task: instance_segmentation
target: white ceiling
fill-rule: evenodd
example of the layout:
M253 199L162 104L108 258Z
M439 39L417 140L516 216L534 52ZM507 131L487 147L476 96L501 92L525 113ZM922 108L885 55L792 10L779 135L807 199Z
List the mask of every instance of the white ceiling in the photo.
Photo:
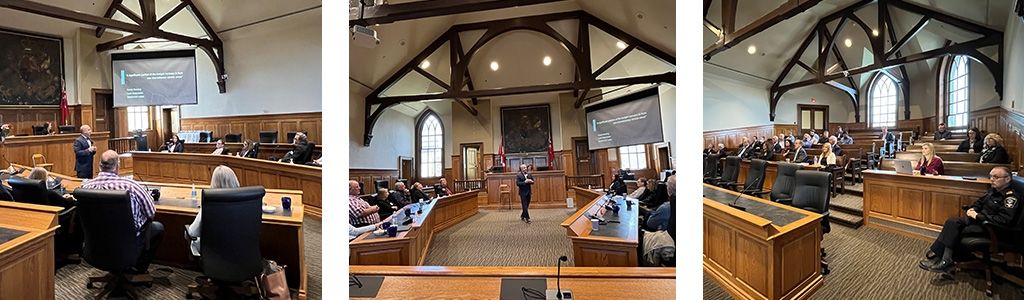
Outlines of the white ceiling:
M376 31L381 42L379 47L372 49L350 45L350 79L373 88L378 86L453 25L579 10L583 10L659 49L675 55L675 2L667 0L638 1L588 0L571 0L544 4L403 21L371 27ZM485 89L569 82L573 80L575 66L567 50L549 37L532 31L512 31L495 38L483 46L473 57L469 64L469 72L476 89ZM612 78L665 70L666 66L634 51L608 70L601 78ZM617 40L602 33L592 33L592 53L595 70L619 51ZM396 83L387 95L408 94L441 91L440 87L416 73ZM444 81L448 80L448 49L446 45L426 59L431 63L425 70ZM576 22L571 20L548 24L573 41L576 35ZM461 38L466 45L480 36L483 31L462 33ZM542 62L545 56L551 57L551 65L545 66ZM491 62L498 62L498 71L491 70Z
M718 73L742 73L744 77L762 83L767 87L781 72L787 61L794 55L799 45L820 19L857 1L853 0L825 0L804 12L777 24L746 40L739 45L715 55L707 64L714 65L706 70ZM1005 28L1008 13L1012 8L1013 0L909 0L922 6L1001 31ZM977 36L932 19L924 29L902 49L903 54L922 52L940 47L948 39L959 43ZM855 23L849 22L838 35L841 53L849 68L854 68L871 63L872 57L867 35ZM782 0L759 1L739 1L736 29L741 28L786 1ZM920 16L891 7L898 39L917 23ZM924 62L918 62L906 65L912 79L924 72L933 72L934 59ZM877 4L871 4L855 13L869 26L877 23ZM720 1L714 1L707 18L714 24L720 24L721 14ZM799 67L795 67L785 82L793 82L808 74ZM705 48L715 42L717 37L704 27L703 44ZM814 60L813 50L804 53L802 61L811 65ZM854 77L858 85L870 74ZM757 50L752 56L747 51L749 46L755 46ZM847 47L841 43L850 38L853 46ZM835 63L833 58L827 62L827 66ZM835 28L834 21L828 28ZM722 71L724 67L734 71ZM818 44L815 39L812 44Z

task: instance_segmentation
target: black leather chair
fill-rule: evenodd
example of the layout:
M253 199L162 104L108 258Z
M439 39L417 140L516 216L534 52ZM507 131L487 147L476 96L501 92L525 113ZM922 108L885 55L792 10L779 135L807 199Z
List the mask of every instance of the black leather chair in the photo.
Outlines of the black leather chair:
M46 135L47 133L44 125L33 125L32 127L31 125L33 135Z
M292 143L297 132L295 131L290 131L286 133L286 138L288 139L284 142L287 143Z
M261 131L259 134L259 142L262 143L277 143L278 141L278 131Z
M741 193L758 196L764 194L763 187L767 165L767 161L760 159L752 159L750 165L750 167L748 171L742 187Z
M224 136L224 142L227 143L240 143L242 139L242 134L240 133L229 133Z
M824 215L821 222L823 234L830 232L829 212L830 198L830 173L826 172L810 170L797 170L790 205L799 208ZM823 247L822 249L821 274L826 275L830 272L828 264L824 257L827 255Z
M63 134L68 133L73 133L77 131L77 129L75 126L71 125L62 125L58 126L59 133Z
M1024 279L1013 273L1020 274L1021 268L1018 263L1015 267L1017 272L1006 271L1012 265L1008 263L1006 257L1020 257L1024 252L1024 218L1021 214L1022 206L1018 205L1017 219L1008 226L1003 226L986 221L982 222L986 232L981 235L968 235L960 238L960 249L956 253L978 253L971 256L975 259L961 259L956 265L957 270L979 270L984 272L986 281L986 296L993 297L993 284L992 275L994 274L1020 287L1024 287ZM1024 195L1024 178L1014 176L1010 186L1016 195ZM963 206L966 211L970 206Z
M116 290L123 290L134 299L139 299L134 284L151 284L152 279L147 276L139 276L129 275L130 271L136 264L142 252L136 233L128 191L98 190L79 188L73 193L78 202L78 213L85 238L82 257L89 265L109 273L101 277L89 277L87 288L95 288L95 283L104 282L103 290L95 297L100 299Z
M200 137L199 138L199 142L212 142L213 131L205 131L199 133Z
M734 189L737 185L741 159L737 156L728 156L725 160L725 164L723 170L720 180L716 181L715 184L720 187L728 189Z
M316 144L312 142L308 142L308 146L310 150L310 151L307 152L300 158L295 159L295 161L304 163L305 164L312 162L314 153L315 151Z
M47 189L45 181L30 179L18 176L13 176L7 180L12 189L11 194L15 202L54 206L63 208L58 214L58 222L60 226L55 235L55 260L58 267L65 262L77 263L77 259L68 257L81 252L82 234L77 225L76 208L73 202L65 199L57 192Z
M388 180L374 180L374 189L368 192L376 193L378 189L382 188L386 188L390 189Z
M253 146L252 150L248 153L247 153L245 157L252 158L258 158L260 143L256 142L258 143L254 143Z
M136 146L136 151L149 151L148 140L147 135L143 134L142 135L138 135L133 138L135 138L137 147Z
M773 183L769 198L773 201L780 202L790 202L792 197L792 193L795 181L796 173L797 171L802 169L802 165L791 163L778 163L777 168L777 172L775 182Z
M720 161L720 156L716 154L713 154L704 156L703 175L703 181L706 183L711 183L716 180L720 179L719 169ZM665 176L666 178L669 176Z
M263 270L263 261L260 250L260 242L262 222L262 206L265 190L262 186L222 189L203 189L202 200L203 198L200 255L200 265L205 278L196 279L203 285L190 286L187 298L192 298L197 293L204 297L211 295L222 295L228 291L216 286L233 285L232 290L248 296L258 295L259 291L253 284L245 285L248 280L256 280ZM242 285L241 289L236 285Z

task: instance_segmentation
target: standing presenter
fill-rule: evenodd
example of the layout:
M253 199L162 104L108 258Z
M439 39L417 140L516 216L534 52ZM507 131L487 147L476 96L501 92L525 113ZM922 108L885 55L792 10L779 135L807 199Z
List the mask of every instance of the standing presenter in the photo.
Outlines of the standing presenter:
M520 166L520 171L516 178L516 183L519 189L518 193L521 200L522 209L521 220L527 223L531 223L528 208L531 200L532 190L532 186L534 183L534 177L528 173L528 167L525 163Z

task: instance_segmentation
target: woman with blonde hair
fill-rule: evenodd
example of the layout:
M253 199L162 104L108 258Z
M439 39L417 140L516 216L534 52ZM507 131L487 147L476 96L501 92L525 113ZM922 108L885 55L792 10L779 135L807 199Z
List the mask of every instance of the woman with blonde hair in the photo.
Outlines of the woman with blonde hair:
M934 153L934 145L931 143L924 143L922 146L922 158L919 160L915 169L919 170L922 175L928 174L935 175L941 175L944 173L944 169L942 159Z
M985 146L981 153L980 159L979 163L985 163L1006 164L1010 163L1010 159L1006 150L1003 146L1003 140L999 134L991 133L985 137L984 142Z
M225 188L238 188L240 185L236 175L228 166L220 165L214 169L211 179L210 188L214 189ZM193 237L190 246L193 256L200 256L200 241L201 225L202 211L201 208L195 219L187 228L187 233L189 237Z
M832 152L832 144L827 142L822 145L822 150L821 154L813 161L823 167L835 166L837 159L835 153Z

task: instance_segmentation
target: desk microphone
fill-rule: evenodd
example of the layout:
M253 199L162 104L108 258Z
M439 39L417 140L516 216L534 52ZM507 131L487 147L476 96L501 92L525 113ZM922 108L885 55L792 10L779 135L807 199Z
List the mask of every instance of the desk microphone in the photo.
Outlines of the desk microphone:
M547 300L554 300L573 299L572 292L571 290L561 290L560 285L560 268L562 262L567 262L567 256L560 256L558 260L558 264L556 276L556 290L547 289L545 294Z
M728 204L729 206L739 210L744 211L746 210L746 208L738 205L737 203L739 198L741 198L744 193L753 191L755 190L750 190L750 188L744 188L744 189L740 191L738 195L734 199L731 204ZM755 183L759 182L764 175L765 174L761 174L761 176L757 177L754 181Z

